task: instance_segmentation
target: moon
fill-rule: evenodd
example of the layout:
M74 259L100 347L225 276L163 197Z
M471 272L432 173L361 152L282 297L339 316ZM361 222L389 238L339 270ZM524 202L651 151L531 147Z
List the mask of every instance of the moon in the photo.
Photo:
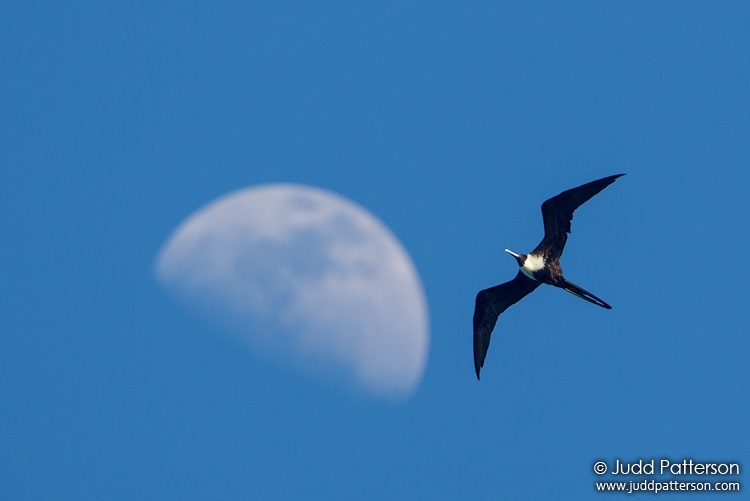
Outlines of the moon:
M405 398L412 395L421 382L427 359L429 344L428 306L421 281L409 255L388 227L363 207L333 192L298 184L269 184L242 189L217 198L185 219L166 241L157 258L155 272L159 282L192 309L220 322L237 338L257 352L307 372L343 382L347 386L387 398Z

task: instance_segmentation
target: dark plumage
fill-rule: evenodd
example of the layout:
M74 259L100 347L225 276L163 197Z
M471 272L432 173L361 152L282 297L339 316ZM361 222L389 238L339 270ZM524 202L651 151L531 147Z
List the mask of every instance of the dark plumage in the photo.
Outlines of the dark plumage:
M542 205L542 211L544 226L544 236L540 244L529 254L517 254L506 249L518 262L520 268L514 280L480 291L477 295L473 320L474 334L474 362L478 380L488 349L491 335L500 314L544 283L558 287L592 303L607 309L611 309L610 305L582 288L565 279L559 261L571 229L571 221L575 210L624 174L619 174L600 179L566 191L545 201Z

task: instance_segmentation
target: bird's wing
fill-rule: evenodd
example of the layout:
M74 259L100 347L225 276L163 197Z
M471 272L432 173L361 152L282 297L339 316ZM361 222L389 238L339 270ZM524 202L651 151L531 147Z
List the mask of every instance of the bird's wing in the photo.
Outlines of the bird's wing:
M545 201L542 205L542 212L545 232L543 240L532 253L544 255L547 261L559 259L567 239L567 234L571 232L571 223L574 211L624 174L618 174L587 183L581 186L567 190Z
M483 365L488 349L492 332L499 316L508 308L536 289L541 283L526 276L520 270L515 278L508 282L480 291L477 295L473 320L474 336L474 359L476 375L479 380L480 369Z

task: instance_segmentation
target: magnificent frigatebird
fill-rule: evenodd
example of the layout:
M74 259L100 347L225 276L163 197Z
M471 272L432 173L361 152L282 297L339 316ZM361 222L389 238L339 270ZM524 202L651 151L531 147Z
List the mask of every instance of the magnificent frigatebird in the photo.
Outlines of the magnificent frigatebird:
M518 254L507 249L504 250L515 258L520 268L515 278L510 281L481 291L477 294L473 319L474 337L474 361L476 374L478 379L488 350L491 334L500 314L544 283L561 288L587 301L607 309L611 309L610 305L582 288L565 279L559 262L567 239L567 235L571 230L571 221L575 210L624 174L618 174L587 183L581 186L567 190L545 201L541 206L544 225L544 237L539 245L529 254Z

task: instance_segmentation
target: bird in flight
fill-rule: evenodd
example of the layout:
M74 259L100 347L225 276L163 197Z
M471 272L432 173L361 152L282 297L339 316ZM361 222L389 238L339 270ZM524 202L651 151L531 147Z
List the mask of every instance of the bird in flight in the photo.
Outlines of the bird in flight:
M500 314L544 283L561 288L580 298L607 309L611 309L610 305L594 295L564 278L559 261L570 231L574 211L624 174L618 174L590 182L578 187L567 190L545 201L541 206L544 226L544 236L540 244L529 254L518 254L508 249L504 249L515 258L520 268L515 278L510 281L481 291L477 294L473 319L474 339L473 339L475 371L478 379L488 350L491 335Z

